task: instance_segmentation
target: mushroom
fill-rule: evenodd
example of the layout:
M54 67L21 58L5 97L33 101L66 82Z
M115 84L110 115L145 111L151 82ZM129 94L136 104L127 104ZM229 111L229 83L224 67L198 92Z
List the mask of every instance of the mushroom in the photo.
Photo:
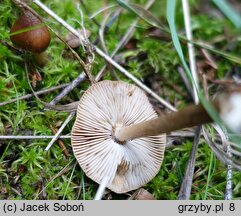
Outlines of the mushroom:
M124 193L139 188L151 180L158 172L162 162L165 148L166 138L166 133L186 127L190 127L206 123L212 122L212 118L208 114L202 105L191 105L186 107L178 112L174 112L158 117L148 100L144 92L134 85L128 84L121 81L102 81L95 84L88 89L82 97L78 106L76 120L72 129L71 136L71 141L74 154L81 167L88 177L100 184L104 184L108 188L117 193ZM237 106L240 107L241 101L240 93L234 93L227 97L221 96L212 103L219 113L221 118L225 120L223 116L235 110L234 114L236 115ZM236 130L240 132L241 128L241 115L239 123L234 125ZM230 107L224 109L224 104L230 104ZM233 96L237 100L234 104ZM100 187L102 191L104 187Z
M121 81L102 81L90 87L81 98L78 107L76 120L72 129L71 140L73 151L81 167L88 177L100 184L104 181L106 181L106 186L111 190L117 193L124 193L131 190L137 189L148 182L156 175L160 168L163 158L165 148L166 138L166 134L141 138L132 140L128 140L124 142L118 142L115 137L115 129L127 126L151 119L156 118L157 115L149 102L147 97L144 92L134 85L127 84Z
M10 38L13 43L20 48L24 50L32 52L34 57L35 62L40 66L44 66L46 64L47 60L47 56L45 52L44 52L47 48L49 45L51 38L51 36L47 27L48 26L42 26L43 24L41 20L30 12L30 11L25 10L23 13L16 21L9 32L13 35ZM34 29L19 33L17 32L23 30L33 27Z

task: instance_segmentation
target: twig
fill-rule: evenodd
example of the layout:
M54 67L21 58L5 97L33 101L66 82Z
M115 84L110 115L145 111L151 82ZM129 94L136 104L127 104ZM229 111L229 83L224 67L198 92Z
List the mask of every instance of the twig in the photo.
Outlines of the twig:
M108 53L105 43L104 36L105 29L104 31L107 22L111 14L108 14L103 20L99 29L99 35L100 45L103 50L107 55Z
M11 190L16 194L19 196L22 196L22 194L16 189L12 187L11 186Z
M83 0L80 0L80 2L82 5L88 16L90 17L91 13L90 12L86 6ZM100 27L100 25L95 18L90 19L99 27Z
M92 74L91 73L88 69L89 66L86 64L84 62L80 57L75 51L75 50L71 48L67 42L55 31L51 28L49 26L49 28L63 43L68 47L71 52L79 62L83 69L85 74L88 78L90 80L91 84L94 84L95 83L95 79L94 79Z
M228 158L226 158L226 167L227 171L226 178L226 185L225 196L225 200L231 200L232 198L232 162L231 157L232 159L231 145L229 141L229 136L228 138L227 132L226 130L221 128L219 125L215 124L213 124L213 126L218 133L221 139L222 144L224 152L226 152Z
M43 101L37 96L39 95L36 95L34 89L33 89L29 79L28 71L29 69L29 63L25 61L25 70L26 76L29 86L32 91L32 92L35 97L41 104L45 106L45 108L46 108L58 111L71 112L76 110L78 105L78 101L73 102L65 105L56 105L58 106L50 104Z
M11 139L12 140L21 140L36 139L52 139L56 136L50 135L0 135L0 140L7 140ZM58 137L61 139L70 139L71 137L71 135L63 135Z
M207 50L203 49L201 49L202 54L203 54L206 59L208 64L214 69L217 70L218 68L217 64L216 63L213 58Z
M132 35L136 27L136 26L140 19L138 17L131 25L130 27L120 41L117 45L114 50L111 54L110 57L113 58L119 50L120 49L128 42ZM96 77L96 81L100 80L103 75L104 72L106 68L106 64L105 66L103 66ZM151 0L146 4L145 9L149 9L154 2L154 0Z
M227 167L226 182L227 180L226 185L225 196L225 200L231 200L232 198L232 161L231 159L227 159ZM232 154L230 149L231 149L230 145L228 143L227 149L227 153L230 158L232 157Z
M225 151L221 148L219 146L217 142L218 140L213 140L213 139L210 134L211 133L206 132L205 128L203 126L203 130L202 133L204 137L206 142L217 157L223 164L227 165L227 162L229 158L230 160L231 158L233 167L237 169L237 170L241 170L241 164L240 160L235 159L234 157L230 158ZM213 124L213 128L218 132L220 137L222 137L223 132L221 129L217 131L217 127L214 125ZM234 143L230 142L229 143L230 145L235 147L236 146ZM223 144L223 138L221 138L222 146ZM235 152L231 151L233 152L231 153L237 153Z
M55 176L51 177L47 184L44 186L40 192L36 194L34 200L36 200L39 195L43 192L44 192L47 187L49 186L52 181L64 174L71 170L76 164L76 161L74 164L70 165L73 161L75 159L72 159L61 171L60 169L60 173L59 171Z
M75 114L75 112L71 112L64 122L61 126L57 132L54 136L53 138L45 149L45 151L48 151L49 149L53 144L59 137L60 134L65 127L71 120L74 116Z
M63 98L71 91L76 87L83 81L86 79L86 75L84 73L80 73L82 74L78 75L78 77L77 77L67 86L49 103L52 104L56 104Z
M121 72L127 77L129 78L134 82L141 88L157 100L169 109L173 111L176 111L176 108L162 98L158 96L158 95L145 85L139 80L125 69L117 63L109 56L107 55L101 50L97 47L95 47L96 53L100 56L104 58L107 62L111 64L117 69ZM81 39L79 40L83 42L84 40L83 36L78 33L78 31L68 24L62 19L58 16L51 10L43 4L38 0L33 0L33 2L47 13L57 21L71 32L76 36L80 38Z
M49 182L50 182L55 179L61 176L62 175L63 175L71 170L72 170L73 167L76 166L77 162L76 162L72 164L73 165L67 166L54 176L50 178Z
M103 20L100 27L99 32L99 37L100 45L106 54L109 55L109 54L106 47L104 37L105 27L108 19L111 14L107 14L107 15ZM102 69L107 67L105 66L107 65L105 65L97 75L95 79L97 81L99 81L103 76L105 72L105 69L103 71ZM117 80L119 79L116 73L111 66L110 68L109 66L110 74L112 77L112 79Z
M82 82L85 80L86 80L86 75L83 73L81 73L78 77L73 80L67 87L63 89L63 91L56 96L50 103L51 104L55 104L57 103L63 98L71 91L76 87ZM118 16L120 12L120 10L118 10L118 14L116 11L110 21L107 24L105 28L104 32L106 32L114 21ZM94 43L95 44L99 43L98 42L98 38L97 38ZM96 81L98 80L97 78Z
M181 200L189 200L191 192L192 183L194 171L195 164L196 158L197 147L198 147L201 129L202 126L198 126L195 131L194 143L193 144L188 162L186 169L185 175L178 195L178 199Z
M195 165L196 157L201 131L202 126L198 126L195 131L195 135L194 140L186 169L184 178L178 195L178 199L181 200L188 200L190 199L192 184L193 177ZM192 82L193 91L194 101L197 105L199 103L198 92L198 80L196 66L195 56L193 44L189 43L188 44L188 48L190 67L193 79L193 84ZM189 5L187 0L182 0L183 11L184 17L185 26L186 34L188 40L192 40L192 35L190 17Z
M34 10L27 4L22 0L12 0L18 7L23 8L24 8L24 9L29 11L39 19L42 21L43 21L43 18Z
M10 139L15 140L35 139L52 139L56 136L52 135L0 135L0 140L8 140ZM173 132L169 135L167 136L172 137L184 137L186 138L195 136L193 132L183 132L179 131L181 132ZM71 137L71 135L63 135L58 137L60 138L58 139L70 139Z
M5 46L10 50L13 52L17 53L18 54L23 54L22 50L18 49L19 48L14 47L6 42L7 41L0 40L0 44L1 44Z
M61 139L58 139L58 143L63 152L63 153L65 156L66 157L70 156L69 155L69 153L64 143ZM57 133L56 130L53 126L50 126L52 133L55 134Z
M44 94L60 89L65 87L69 85L69 83L65 83L67 84L63 84L56 86L45 89L35 92L36 95L40 95ZM34 94L32 93L30 94L26 94L28 95L21 96L17 98L9 100L9 101L2 102L1 101L0 106L4 106L11 103L16 102L18 100L28 99L34 96Z
M183 68L179 66L177 69L177 70L179 73L187 89L189 93L192 97L193 98L194 98L193 93L193 91L192 86L191 86L189 81L187 77Z

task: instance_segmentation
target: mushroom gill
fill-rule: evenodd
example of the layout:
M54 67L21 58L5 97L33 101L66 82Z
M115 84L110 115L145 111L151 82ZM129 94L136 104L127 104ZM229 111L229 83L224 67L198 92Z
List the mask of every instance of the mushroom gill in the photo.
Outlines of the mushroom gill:
M109 180L107 186L111 190L117 193L122 193L139 188L151 180L156 175L160 168L163 158L165 148L166 138L166 134L128 140L123 143L116 141L115 136L115 130L124 127L158 117L151 105L145 93L136 86L119 81L102 81L90 87L82 97L79 103L76 120L73 127L71 137L71 141L74 153L81 167L88 177L100 184L103 179L108 176Z

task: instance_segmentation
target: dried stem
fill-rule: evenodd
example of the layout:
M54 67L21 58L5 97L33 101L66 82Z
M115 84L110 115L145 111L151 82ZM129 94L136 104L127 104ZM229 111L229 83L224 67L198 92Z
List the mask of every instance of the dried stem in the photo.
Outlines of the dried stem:
M50 148L53 144L58 138L60 134L65 127L71 120L74 116L75 114L75 112L71 112L64 122L59 129L53 138L45 149L46 151L50 149Z
M86 75L83 73L82 73L72 81L67 87L63 89L63 91L54 98L50 103L51 104L55 104L57 103L63 98L71 91L75 88L82 82L86 80ZM106 28L105 29L105 33L107 30L113 22L113 21L119 14L115 13L112 18L107 24ZM99 79L97 78L94 79L97 81L99 81ZM95 41L97 41L96 43L98 42L97 38Z
M199 142L201 131L202 126L198 126L195 131L194 143L193 144L189 158L186 168L185 173L184 179L183 179L180 190L178 195L178 199L181 200L189 200L191 194L191 190L193 177L195 165L196 157L197 150Z
M56 136L48 135L22 135L24 136L20 135L1 135L0 138L0 140L10 140L8 139L15 140L21 140L36 139L51 139L55 137ZM64 139L70 139L71 137L71 135L62 135L64 136L59 136L59 138Z
M184 178L182 182L178 197L179 200L189 200L191 194L191 190L194 171L196 158L196 155L198 147L201 129L201 126L200 126L196 128L194 140L187 165L186 167L185 174ZM193 84L192 82L194 100L195 104L199 104L198 91L198 79L196 65L194 48L193 44L189 43L188 44L188 48L190 67L193 79ZM192 34L191 27L190 14L189 5L187 0L182 0L183 9L185 26L186 34L188 40L192 40Z
M90 17L91 13L90 12L86 6L86 5L83 0L80 0L80 2L82 5L88 16ZM100 27L100 25L95 18L90 19L99 27Z
M176 111L175 107L174 107L169 103L162 98L158 96L158 95L145 85L139 80L131 74L125 69L117 63L109 56L107 55L101 50L97 47L95 47L96 52L99 56L103 57L106 61L112 65L126 76L132 80L134 82L141 88L157 100L169 109L173 111ZM41 8L52 17L76 36L79 37L80 41L84 42L84 40L83 36L78 33L78 31L68 24L47 7L38 0L33 0L33 2Z
M68 82L67 84L63 84L49 88L45 89L35 92L36 95L40 95L48 93L59 89L64 88L70 84ZM34 96L34 94L32 93L30 94L26 94L28 95L21 96L17 98L9 100L9 101L2 102L1 101L0 106L2 106L15 102L19 100L28 99Z
M187 77L183 68L179 66L177 69L177 70L179 73L187 89L189 93L192 97L193 98L194 98L193 94L193 90L191 85Z
M76 77L71 83L62 90L63 91L59 93L50 103L51 104L56 104L63 98L71 91L80 84L80 83L86 79L86 75L83 73L82 73Z
M27 4L23 1L21 0L12 0L17 6L24 9L29 11L34 15L37 17L43 22L43 18L33 9Z
M112 53L111 53L110 57L113 58L120 49L125 46L125 45L130 39L132 35L133 34L137 24L138 23L140 19L138 17L131 25L130 27L124 35L120 41L117 45ZM96 77L96 81L100 80L103 75L106 68L106 64L105 66L103 66ZM154 2L154 0L151 0L146 4L145 9L149 9Z
M64 143L61 139L58 139L58 143L63 152L63 153L65 156L66 157L70 156L69 155L69 153ZM52 126L50 126L52 133L55 134L57 133L56 129Z
M79 62L83 69L86 76L87 76L93 85L95 82L95 80L92 75L89 69L89 66L85 64L85 63L75 51L75 50L71 48L67 42L55 31L51 28L49 27L50 30L65 44L69 49L75 57Z

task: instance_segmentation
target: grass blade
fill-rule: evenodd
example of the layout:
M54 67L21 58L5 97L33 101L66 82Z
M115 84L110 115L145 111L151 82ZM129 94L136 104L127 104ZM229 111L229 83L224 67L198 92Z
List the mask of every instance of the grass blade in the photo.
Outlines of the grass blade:
M212 0L212 1L222 12L238 29L241 29L241 17L239 13L238 15L238 12L225 0Z
M122 0L117 0L118 4L129 11L133 13L140 18L152 26L156 27L162 31L167 32L165 33L171 34L170 30L161 24L159 20L149 12L140 6L139 5L127 3ZM189 40L185 37L181 35L178 35L178 38L184 42L186 43L190 43L198 47L209 50L210 51L227 59L229 59L228 60L241 65L241 58L232 54L227 53L222 51L220 51L210 46L205 45L201 43L191 40Z
M169 0L167 3L167 10L166 8L167 19L169 26L173 43L176 50L187 75L191 83L192 83L196 90L198 94L200 100L202 104L212 118L217 124L222 125L222 122L219 117L218 114L212 104L206 100L202 92L203 91L200 91L197 85L198 84L194 82L194 79L188 66L186 62L179 39L176 29L175 24L175 14L176 4L176 0Z

